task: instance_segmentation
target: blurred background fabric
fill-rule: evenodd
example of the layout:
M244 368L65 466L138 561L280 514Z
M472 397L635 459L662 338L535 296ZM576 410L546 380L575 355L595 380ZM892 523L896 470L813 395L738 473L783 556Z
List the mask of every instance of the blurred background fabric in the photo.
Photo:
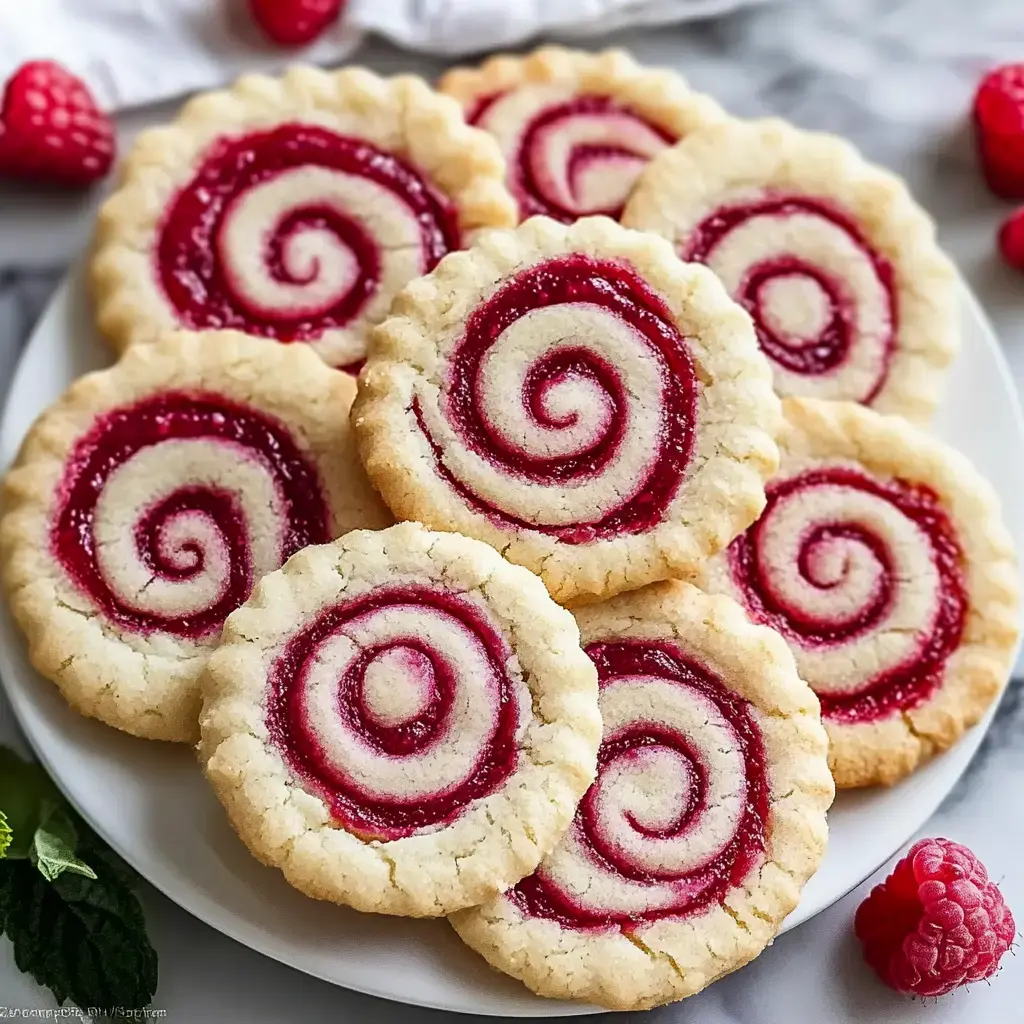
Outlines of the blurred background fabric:
M54 59L85 80L105 109L120 110L223 84L244 71L275 71L298 59L320 63L338 63L355 50L364 33L375 33L409 49L445 55L466 54L523 43L541 33L565 36L593 35L627 27L667 24L707 17L769 0L349 0L342 19L311 46L298 50L280 49L262 39L247 13L245 0L21 0L0 0L0 82L25 60L42 57Z

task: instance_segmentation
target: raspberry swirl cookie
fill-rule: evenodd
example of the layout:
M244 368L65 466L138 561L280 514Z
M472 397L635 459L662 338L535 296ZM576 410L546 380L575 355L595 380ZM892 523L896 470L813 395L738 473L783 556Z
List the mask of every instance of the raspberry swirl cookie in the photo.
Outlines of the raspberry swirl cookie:
M672 241L683 259L707 263L754 319L761 345L772 363L779 394L854 401L926 422L938 402L945 370L959 346L956 273L935 242L934 224L893 174L866 163L848 143L830 135L805 132L778 120L721 123L692 134L647 167L622 217L628 226L657 232Z
M353 414L364 465L396 515L486 540L511 560L540 574L558 601L593 599L671 576L728 543L757 516L763 504L763 481L775 469L778 404L749 320L705 267L681 264L665 241L595 217L567 226L537 216L510 233L490 232L468 252L453 254L398 296L390 318L377 330Z
M578 612L583 645L597 668L604 730L596 782L586 794L564 839L536 873L493 901L450 917L459 936L497 968L517 977L542 996L587 1000L612 1009L641 1009L685 998L757 956L772 939L823 856L827 833L825 815L835 792L826 761L826 739L814 694L798 677L792 656L775 632L751 624L732 600L703 594L685 583L668 581Z
M1016 558L991 488L961 455L895 417L884 417L852 404L790 399L784 402L786 422L780 441L782 468L768 486L768 506L756 524L703 569L697 581L705 589L735 595L754 619L772 626L791 644L801 676L817 691L830 738L830 761L839 787L893 782L957 740L965 728L978 720L1008 677L1018 634L1020 612Z
M130 351L114 368L84 376L34 424L5 483L5 512L0 525L0 564L13 611L28 637L32 662L77 711L144 738L195 742L200 701L198 677L227 615L246 599L255 580L307 544L324 542L353 527L386 525L388 517L360 468L346 422L355 384L303 348L277 346L231 332L209 335L180 334Z
M156 329L176 326L195 329L233 328L282 341L305 341L331 365L354 368L364 356L366 331L386 314L393 295L410 280L430 270L446 252L461 247L478 228L514 224L515 205L502 184L504 165L493 138L466 126L456 104L411 75L385 79L357 67L331 73L297 66L279 80L249 74L228 90L202 95L187 104L174 124L142 134L125 162L122 185L99 212L92 275L100 328L119 347L151 339Z
M600 730L595 669L582 651L574 618L552 602L538 579L479 542L405 523L377 533L357 530L331 545L308 548L261 581L249 602L230 617L204 680L201 756L208 776L243 840L262 862L280 868L290 883L312 897L348 904L360 910L411 916L437 916L487 900L530 873L561 837L593 776Z
M617 219L641 169L653 157L697 127L726 117L711 98L692 92L681 77L669 71L641 68L625 52L612 50L594 54L546 46L524 57L494 56L477 69L455 68L440 79L439 89L459 100L470 123L487 130L497 138L508 165L507 180L523 218L540 213L568 223L584 215L603 214Z

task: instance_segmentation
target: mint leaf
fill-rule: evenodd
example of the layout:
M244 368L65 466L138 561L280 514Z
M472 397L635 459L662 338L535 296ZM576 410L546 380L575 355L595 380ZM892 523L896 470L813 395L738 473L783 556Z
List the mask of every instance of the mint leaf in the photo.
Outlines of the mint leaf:
M147 936L142 911L133 889L135 875L76 815L40 766L22 760L8 748L0 746L0 858L5 847L8 856L0 860L0 933L12 941L16 966L50 989L60 1004L69 999L81 1007L117 1007L123 1011L142 1009L150 1003L157 984L157 956Z
M24 761L8 748L0 746L0 808L13 835L6 857L13 859L29 858L32 847L34 835L41 822L46 803L59 804L63 802L60 792L41 766L35 763Z
M78 839L76 828L68 813L58 804L48 804L43 811L41 823L34 834L30 859L47 881L54 881L65 871L70 871L92 879L97 877L92 868L75 855Z
M114 853L82 822L73 822L78 835L77 854L95 869L95 879L65 869L51 882L27 860L0 861L0 931L12 940L17 967L51 990L59 1004L69 1000L82 1007L95 1006L141 1009L150 1003L157 984L157 956L148 939L141 907L131 887L133 875Z

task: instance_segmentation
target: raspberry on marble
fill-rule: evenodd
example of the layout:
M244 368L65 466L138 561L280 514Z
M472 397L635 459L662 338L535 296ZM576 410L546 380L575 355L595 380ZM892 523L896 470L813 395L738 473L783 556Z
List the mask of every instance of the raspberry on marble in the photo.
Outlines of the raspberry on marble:
M961 986L993 977L1003 956L1013 943L1017 927L1000 891L975 854L965 846L941 837L917 842L881 885L876 886L857 910L854 929L864 948L865 959L884 983L900 992L926 997L945 995Z

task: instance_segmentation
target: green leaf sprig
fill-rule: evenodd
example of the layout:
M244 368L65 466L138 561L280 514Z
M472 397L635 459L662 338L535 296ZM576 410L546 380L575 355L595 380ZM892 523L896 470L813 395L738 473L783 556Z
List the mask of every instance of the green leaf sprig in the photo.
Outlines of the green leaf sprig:
M129 1010L140 1010L150 1004L157 985L157 956L147 936L142 909L133 890L134 874L72 810L40 765L21 760L14 752L0 745L0 932L13 943L16 966L52 991L59 1004L69 1000L79 1007L105 1008L113 1015Z
M11 843L13 834L7 821L6 817L2 811L0 811L0 858L4 858Z

